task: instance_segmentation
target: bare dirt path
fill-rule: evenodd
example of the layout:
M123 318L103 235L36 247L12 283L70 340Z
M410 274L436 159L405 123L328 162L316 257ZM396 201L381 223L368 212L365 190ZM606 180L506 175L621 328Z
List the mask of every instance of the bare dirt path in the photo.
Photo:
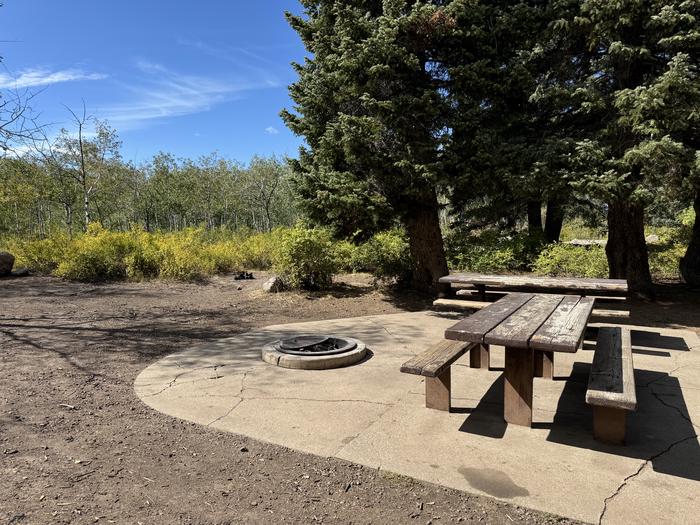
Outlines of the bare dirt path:
M235 281L229 277L217 277L204 284L141 283L90 285L39 277L0 281L0 523L256 523L260 522L421 523L481 522L494 523L558 523L566 520L336 460L317 457L235 435L223 433L162 415L141 404L131 387L135 376L153 360L198 341L219 338L271 324L423 309L429 301L418 296L390 294L372 289L366 276L345 276L332 293L265 295L260 290L263 274L253 281ZM645 318L664 325L698 326L697 295L688 293L680 298L676 292L669 295L675 307L640 307L635 323Z

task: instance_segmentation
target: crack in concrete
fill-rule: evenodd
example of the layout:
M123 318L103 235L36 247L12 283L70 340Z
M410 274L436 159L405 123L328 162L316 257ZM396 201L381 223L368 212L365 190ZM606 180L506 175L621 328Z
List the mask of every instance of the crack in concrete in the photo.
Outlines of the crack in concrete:
M344 449L354 442L358 437L369 429L376 424L380 423L383 418L393 407L393 405L387 405L387 407L375 420L370 422L366 427L358 431L356 434L352 435L348 441L343 443L332 455L332 457L339 457L339 455L342 451Z
M373 319L368 319L371 323L385 331L389 336L401 343L403 343L403 341L397 336L387 329L385 326L378 322Z
M608 504L617 497L628 483L640 475L647 465L670 451L676 446L693 439L697 438L699 434L695 433L691 435L680 439L670 444L663 450L655 454L643 461L637 470L623 479L622 483L603 501L603 508L599 516L598 525L602 525L603 520L608 509ZM663 405L676 411L678 415L691 424L694 429L699 427L692 422L689 416L687 416L676 406L668 403L661 398L659 393L654 391L651 385L659 380L655 380L643 386L648 386L649 390L653 397ZM682 366L674 370L682 369Z
M207 427L228 416L245 400L243 398L239 398L235 403L227 412L211 421L204 426L208 426Z
M604 519L610 502L614 500L630 482L640 475L649 464L660 457L669 452L676 446L693 439L697 438L699 434L695 433L694 434L680 439L670 444L663 450L644 460L635 472L625 477L622 482L603 502L603 508L598 519L598 525L602 525ZM648 388L653 397L663 405L674 410L694 428L699 428L680 408L663 400L660 393L654 390L653 385L665 380L669 377L676 377L672 375L681 369L691 365L686 364L677 366L666 374L668 375L653 380L643 385L639 385L638 388Z
M678 407L665 401L660 397L664 394L657 392L652 388L649 388L650 392L654 398L666 407L674 409L678 414L695 428L700 428L698 425L697 425L690 419L689 414L687 415Z
M643 461L637 470L633 473L624 478L621 484L614 490L612 494L605 498L602 510L598 520L598 525L602 525L603 520L608 509L608 504L618 496L626 485L640 474L650 462L652 462L668 452L676 446L693 439L697 438L698 434L693 434L670 444L667 448L660 452Z
M207 423L207 427L224 418L228 416L244 401L243 393L245 389L245 381L250 370L244 371L241 381L241 386L238 395L234 397L237 399L233 406L224 414Z
M259 396L241 397L245 400L272 400L283 401L287 400L292 401L327 402L334 403L344 402L357 403L363 403L391 407L395 405L389 403L380 402L357 399L321 399L309 398L287 397L279 397L271 396L273 397Z
M652 385L665 380L669 377L676 377L672 375L679 370L688 366L690 366L688 364L680 365L670 371L666 373L666 376L662 376L652 380L647 383L642 385L638 385L637 388L646 388Z
M187 373L188 372L182 372L184 373L177 374L167 385L157 392L154 393L149 395L143 396L146 397L154 397L159 395L163 392L174 386L178 378L183 375Z

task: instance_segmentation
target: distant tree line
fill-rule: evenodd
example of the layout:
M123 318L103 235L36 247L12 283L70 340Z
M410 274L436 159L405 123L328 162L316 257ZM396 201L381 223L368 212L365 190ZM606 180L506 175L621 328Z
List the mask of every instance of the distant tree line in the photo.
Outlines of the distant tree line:
M645 214L692 204L700 214L700 77L700 2L681 0L528 0L478 2L471 0L302 0L303 15L286 15L309 51L304 63L294 65L299 78L289 89L295 106L282 112L288 126L306 141L293 168L305 212L319 223L331 224L339 235L366 235L398 220L408 231L416 286L435 287L438 278L447 272L439 219L445 208L453 225L477 228L493 224L508 230L526 224L532 234L556 242L565 215L585 211L606 216L608 234L607 255L611 278L627 278L633 292L651 296L651 280L644 232ZM688 282L700 284L700 220L680 269Z
M100 222L106 229L125 230L135 225L149 231L172 231L195 226L210 228L225 227L233 229L247 228L257 231L268 231L277 226L291 224L298 218L291 190L288 164L284 159L255 157L246 165L213 154L196 159L179 159L167 153L158 153L151 161L138 166L123 160L120 152L121 144L116 132L107 123L90 118L82 114L73 114L73 126L62 130L54 140L44 136L32 138L31 145L22 155L6 155L0 159L0 233L43 237L58 229L71 234L85 230L90 222Z

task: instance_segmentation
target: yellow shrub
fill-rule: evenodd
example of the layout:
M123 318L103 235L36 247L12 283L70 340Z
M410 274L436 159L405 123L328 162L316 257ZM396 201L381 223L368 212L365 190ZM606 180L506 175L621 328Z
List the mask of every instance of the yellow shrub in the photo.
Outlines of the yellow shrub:
M85 234L71 242L69 248L64 255L54 273L57 276L80 281L97 281L125 279L127 275L127 257L138 251L138 242L128 233L111 232L104 229L98 224L91 224Z
M65 256L70 247L71 242L67 235L63 233L55 233L48 238L39 240L23 239L9 239L3 243L4 249L15 255L16 259L15 264L17 268L25 267L34 272L41 273L50 273L56 269Z

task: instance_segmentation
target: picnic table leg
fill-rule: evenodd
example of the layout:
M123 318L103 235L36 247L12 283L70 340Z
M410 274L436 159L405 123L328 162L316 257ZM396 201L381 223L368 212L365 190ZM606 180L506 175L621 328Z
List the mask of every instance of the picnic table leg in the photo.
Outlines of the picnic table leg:
M478 368L489 369L490 365L489 355L489 345L483 344L479 344L470 349L470 368Z
M482 284L478 284L476 285L475 285L478 292L478 296L480 301L485 301L486 299L486 285Z
M539 377L553 379L554 363L554 353L552 352L536 350L534 354L534 377Z
M436 377L425 377L425 396L426 408L430 408L449 412L451 408L451 368L449 367Z
M504 418L506 422L524 426L531 426L532 420L533 391L534 355L533 349L525 349L506 347L505 351L504 392Z

